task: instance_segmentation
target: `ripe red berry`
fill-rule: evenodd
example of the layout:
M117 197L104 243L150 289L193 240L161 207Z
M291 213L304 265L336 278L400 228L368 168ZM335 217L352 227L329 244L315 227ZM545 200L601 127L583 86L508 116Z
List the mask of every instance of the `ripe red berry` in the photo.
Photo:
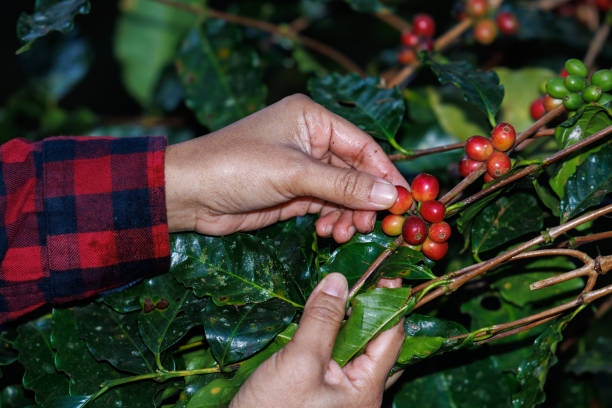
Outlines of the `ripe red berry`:
M438 196L439 190L439 184L436 178L430 174L424 173L419 173L414 179L411 186L412 194L413 198L417 201L422 202L426 201L433 200Z
M419 37L414 33L411 31L405 31L402 33L401 40L402 44L403 44L408 47L416 47L419 41Z
M465 148L466 153L468 157L474 160L483 161L487 160L489 156L493 153L494 149L490 139L477 135L476 135L471 137L466 141Z
M488 183L494 180L493 176L492 178L488 173L485 173L484 176L484 182L487 183Z
M398 215L403 214L409 210L413 203L413 198L410 192L405 188L401 186L396 186L397 192L397 198L395 202L392 207L390 207L388 211L394 214Z
M488 9L488 0L468 0L465 9L469 16L477 18L485 15Z
M416 216L409 216L404 221L402 229L402 233L404 240L408 243L412 245L418 245L422 243L425 239L427 235L427 226L425 222L420 217Z
M612 7L612 0L595 0L596 5L597 5L600 10L605 11L610 10Z
M467 177L468 175L479 167L481 163L480 161L473 160L468 157L469 156L464 156L461 160L459 164L459 171L462 177Z
M412 49L403 49L398 53L397 58L399 63L403 65L407 65L415 61L416 59L416 54L414 50Z
M519 28L519 24L518 20L515 15L509 12L500 12L496 17L496 22L498 27L501 32L507 35L512 35L516 33Z
M451 228L449 224L443 221L441 222L432 224L429 229L428 235L429 239L439 243L446 242L450 238L451 232Z
M487 161L487 171L490 176L494 178L497 178L505 174L510 170L511 166L511 162L508 156L501 152L494 152Z
M494 21L490 19L481 19L476 25L474 29L474 35L477 41L482 44L487 45L492 43L495 39L497 35L497 27Z
M569 74L565 67L563 67L560 72L560 74L559 74L561 78L565 78L570 75Z
M435 23L433 19L430 15L426 14L418 14L414 16L412 24L412 29L415 34L428 37L433 37L435 33Z
M516 136L515 130L513 126L508 123L502 122L497 125L493 130L491 136L491 141L494 148L499 151L506 151L510 149L514 144Z
M382 229L384 233L390 236L397 236L401 234L404 221L404 216L391 214L385 217L382 221Z
M533 120L537 120L541 118L546 112L546 110L543 103L543 97L541 97L533 101L530 107L530 113Z
M427 221L433 223L437 223L443 221L445 214L446 209L444 205L440 202L436 200L430 200L422 203L420 209L421 216Z
M436 261L442 259L446 254L448 250L448 242L439 243L434 241L430 239L426 239L423 243L422 247L422 251L425 256L432 260Z
M543 97L543 105L545 109L547 112L551 111L563 103L563 100L554 98L549 95L547 95Z

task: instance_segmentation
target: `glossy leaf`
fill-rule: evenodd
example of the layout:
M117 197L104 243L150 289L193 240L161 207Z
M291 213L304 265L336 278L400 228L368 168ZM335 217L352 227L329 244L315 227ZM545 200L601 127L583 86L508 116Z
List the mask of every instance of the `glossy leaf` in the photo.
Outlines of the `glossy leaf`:
M364 351L368 343L383 331L393 326L405 315L410 312L416 303L416 298L410 296L410 288L375 288L353 298L351 302L352 311L350 317L340 330L337 336L332 356L335 361L342 366Z
M91 399L91 395L82 395L80 396L66 396L58 398L52 401L45 405L45 408L80 408L85 407L86 403L88 408L92 404L87 402Z
M213 296L213 300L219 305L230 304L257 303L273 298L277 298L295 304L287 298L288 292L284 269L272 249L265 245L256 237L246 234L237 234L219 238L193 234L177 234L172 236L171 271L175 278L185 285L192 288L197 296Z
M18 356L17 351L13 345L14 339L9 339L9 333L3 330L0 334L0 366L9 365L16 361Z
M484 208L485 208L501 194L505 190L501 189L489 194L461 211L457 221L457 229L464 237L464 246L467 250L471 237L472 228L475 218L480 215Z
M572 357L565 369L578 375L586 373L605 373L612 374L612 338L609 333L612 327L612 314L608 313L599 318L592 321L587 331L580 341L581 343L576 354Z
M376 272L386 278L402 277L403 279L414 280L425 280L437 278L436 276L427 265L424 264L425 258L422 252L414 250L403 246L401 246L394 251L392 255L387 258Z
M206 339L217 362L222 366L237 361L247 359L267 345L271 340L291 323L296 310L293 306L277 299L272 299L262 303L239 306L218 306L211 302L206 306L204 317L204 327Z
M608 113L604 108L594 105L590 105L577 113L575 117L569 119L556 128L555 133L555 138L559 149L566 148L608 126L612 125L612 119ZM569 179L576 171L577 167L585 161L585 159L603 147L602 145L587 148L588 150L573 155L563 161L558 167L555 174L549 179L549 184L561 200L565 194L565 187Z
M1 390L0 397L0 407L5 408L15 408L34 407L34 403L31 399L26 396L25 391L23 387L19 385L8 385Z
M350 121L374 137L391 142L396 149L402 149L395 141L395 135L401 123L405 110L405 105L398 88L388 89L380 85L379 80L373 77L362 78L356 74L339 75L335 73L325 77L312 79L309 83L309 89L313 99L328 109Z
M542 204L544 204L551 212L555 216L560 216L560 202L558 198L545 186L540 184L537 179L533 178L532 182L534 189Z
M121 66L123 83L130 94L142 105L148 106L152 104L155 88L165 66L171 63L176 53L177 47L190 28L195 25L197 18L194 14L150 0L134 0L127 2L120 2L121 15L118 20L114 40L114 53ZM178 0L186 4L197 4L197 1L187 0Z
M600 204L608 193L612 190L612 147L608 144L600 150L588 156L583 163L578 166L575 173L569 178L565 187L564 197L561 200L561 222L565 222L589 208Z
M101 304L94 303L82 308L74 309L80 336L87 344L88 349L97 361L108 361L111 365L120 370L138 374L146 373L155 371L155 361L154 357L140 337L138 330L138 315L133 313L127 314L120 314Z
M222 406L227 406L240 387L257 367L277 351L289 342L294 335L297 325L291 323L283 332L278 335L270 345L249 359L243 362L231 379L216 379L196 392L187 404L186 408L216 408Z
M541 230L543 226L544 213L539 207L536 199L532 196L525 193L516 193L508 197L504 196L498 199L494 203L490 204L476 217L472 226L472 252L477 255L482 252L495 248L523 235Z
M242 37L238 29L220 20L209 20L200 28L193 29L182 43L176 62L177 71L185 92L187 106L194 111L199 121L211 130L216 130L240 119L265 106L266 88L263 84L260 59L255 51L242 43Z
M32 42L52 31L58 31L66 33L72 30L74 26L73 20L77 14L88 14L91 8L89 0L48 0L46 1L37 1L35 9L32 14L22 13L17 22L17 35L19 39L29 44L22 47L19 52L27 50Z
M462 90L465 100L473 104L486 114L492 126L495 124L495 117L500 107L504 97L504 88L500 83L498 75L492 71L488 72L480 71L465 61L450 62L446 63L439 62L429 56L425 56L424 63L429 66L437 76L441 84L451 84Z
M57 371L54 364L54 351L50 342L51 326L52 323L50 318L46 316L19 326L18 331L18 336L15 344L19 354L19 362L25 367L25 373L22 381L24 386L28 389L34 391L36 402L43 405L47 402L64 395L68 394L68 378L63 374Z
M182 357L184 361L186 370L190 370L206 368L212 368L218 365L212 354L210 349L199 349L197 350L183 353ZM185 405L197 391L216 379L220 378L224 375L217 373L212 373L212 374L185 376L185 386L184 390L185 396Z

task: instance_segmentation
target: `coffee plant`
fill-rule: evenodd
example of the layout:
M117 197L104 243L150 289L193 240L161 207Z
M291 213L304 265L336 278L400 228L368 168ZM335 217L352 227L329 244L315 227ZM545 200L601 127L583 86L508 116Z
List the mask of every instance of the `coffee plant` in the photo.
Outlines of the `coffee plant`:
M5 25L18 34L7 41L0 125L2 138L79 134L125 137L165 133L172 143L217 130L289 94L303 91L328 109L350 120L376 139L409 181L429 173L440 191L430 197L420 181L409 202L394 209L392 219L383 211L373 233L357 235L342 245L316 236L313 216L299 217L250 233L213 237L187 233L171 235L171 271L82 303L39 310L4 327L0 333L1 407L143 407L188 408L225 406L256 367L291 340L309 293L328 272L344 273L350 284L350 313L336 340L333 357L342 366L361 353L370 340L403 318L406 338L393 372L406 370L395 386L386 393L385 407L610 407L612 397L612 283L608 272L612 267L612 143L611 74L610 1L521 1L481 0L426 2L391 0L211 1L197 0L40 0L3 5ZM404 279L402 289L375 288L380 277Z

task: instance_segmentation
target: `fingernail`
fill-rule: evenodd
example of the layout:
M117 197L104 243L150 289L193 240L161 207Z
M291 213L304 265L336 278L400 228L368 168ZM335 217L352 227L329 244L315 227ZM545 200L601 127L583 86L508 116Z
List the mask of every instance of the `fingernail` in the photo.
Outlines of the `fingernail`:
M325 293L332 296L346 298L348 295L348 291L347 282L343 275L335 273L333 273L324 278L321 284L321 290Z
M348 230L348 233L351 238L356 232L356 228L355 227L351 225Z
M373 203L378 205L384 208L388 208L392 206L396 199L397 195L397 191L395 186L389 182L383 179L379 179L375 183L371 191L370 195L370 199Z

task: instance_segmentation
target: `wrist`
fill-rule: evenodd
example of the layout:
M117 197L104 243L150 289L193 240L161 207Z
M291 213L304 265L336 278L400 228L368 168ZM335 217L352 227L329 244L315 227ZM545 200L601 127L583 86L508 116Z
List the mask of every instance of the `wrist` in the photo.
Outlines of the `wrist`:
M189 203L189 199L185 189L190 187L184 178L184 172L180 170L182 162L180 144L167 146L164 156L165 186L165 194L167 215L168 229L169 232L192 231L195 229L195 212Z

